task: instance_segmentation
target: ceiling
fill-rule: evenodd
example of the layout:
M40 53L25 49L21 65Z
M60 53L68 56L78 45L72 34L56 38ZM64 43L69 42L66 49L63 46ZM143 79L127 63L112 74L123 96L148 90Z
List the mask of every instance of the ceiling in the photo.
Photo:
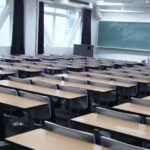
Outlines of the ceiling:
M96 0L99 1L109 2L116 3L144 3L146 1L142 0Z
M145 12L150 12L150 0L97 0L93 1L98 7L99 5L100 11L107 12L128 12L126 13L130 12L129 13L133 11L134 12L144 13Z
M150 0L98 0L94 2L97 3L107 3L110 4L108 3L113 4L122 4L127 5L142 6L150 6Z

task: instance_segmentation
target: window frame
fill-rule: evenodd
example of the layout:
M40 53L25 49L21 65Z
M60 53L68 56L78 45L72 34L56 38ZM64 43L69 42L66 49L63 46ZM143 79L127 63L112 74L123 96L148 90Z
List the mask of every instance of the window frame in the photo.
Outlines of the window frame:
M39 4L40 2L44 2L45 5L52 7L58 7L56 8L60 9L75 10L80 12L81 17L82 15L82 8L83 8L85 7L81 7L77 5L70 5L63 3L65 4L60 3L59 5L59 3L55 3L51 1L47 0L38 0L37 3L37 16L36 31L36 53L37 55L38 47L38 28L39 14ZM59 13L47 12L47 14L50 14L63 17L70 17L67 15ZM70 46L63 46L61 47L67 48ZM82 30L82 25L81 27L81 32ZM55 28L55 24L54 24L53 24L54 26ZM46 48L45 45L44 48ZM54 46L52 47L57 47L55 46ZM55 20L54 22L55 23Z

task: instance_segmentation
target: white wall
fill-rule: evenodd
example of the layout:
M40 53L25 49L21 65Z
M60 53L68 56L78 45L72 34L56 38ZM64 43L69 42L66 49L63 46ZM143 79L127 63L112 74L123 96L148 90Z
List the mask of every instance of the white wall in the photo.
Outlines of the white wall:
M117 49L104 49L96 47L97 46L97 42L98 26L99 21L95 14L95 13L93 10L92 17L92 44L96 45L95 46L94 56L97 58L108 58L112 59L129 60L140 61L144 59L146 59L150 56L150 52L136 51ZM99 18L103 21L126 21L143 22L150 22L150 13L144 14L140 14L118 13L104 13L106 14L101 14L101 18Z

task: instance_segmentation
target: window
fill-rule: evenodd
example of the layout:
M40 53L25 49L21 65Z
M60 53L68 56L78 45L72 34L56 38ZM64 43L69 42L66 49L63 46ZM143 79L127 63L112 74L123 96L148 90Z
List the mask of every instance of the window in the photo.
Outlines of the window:
M12 21L13 17L12 8L12 2L14 1L10 0L0 0L0 37L3 37L1 38L0 39L0 46L11 46L12 30Z
M54 7L50 7L49 5L45 5L44 8L44 32L45 36L44 45L46 47L72 47L74 43L79 44L81 43L81 36L82 18L81 11L78 10L62 9Z

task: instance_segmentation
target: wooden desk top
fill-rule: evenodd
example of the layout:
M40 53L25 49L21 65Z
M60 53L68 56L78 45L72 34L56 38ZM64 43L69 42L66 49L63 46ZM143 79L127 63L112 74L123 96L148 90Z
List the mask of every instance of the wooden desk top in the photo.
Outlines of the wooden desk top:
M40 72L42 70L37 69L27 68L22 66L22 67L15 66L5 65L0 65L0 67L5 68L16 70L18 70L28 72Z
M73 121L85 124L104 129L120 133L127 135L128 135L139 138L147 140L150 140L150 126L142 124L132 122L124 120L111 117L106 116L104 115L100 115L95 113L92 113L85 115L72 119L72 121Z
M31 77L33 78L29 78L29 79L37 81L41 81L48 82L54 84L65 86L75 87L84 89L93 91L102 92L108 92L113 90L115 89L103 87L94 86L85 84L71 82L65 81L54 79L47 78L43 77Z
M86 64L85 67L93 68L97 68L100 67L100 64Z
M45 95L53 96L61 98L70 99L70 100L86 96L87 95L81 94L70 92L65 91L61 90L54 89L38 86L32 85L18 82L7 80L1 80L0 83L0 85L7 87L14 88L19 90L23 90L25 91L37 93Z
M5 104L10 106L17 107L23 109L29 109L35 107L37 107L49 104L47 102L43 102L35 99L35 100L22 97L8 94L2 93L0 93L0 102L1 104Z
M13 68L21 71L30 72L40 72L42 70L38 69L35 69L23 67L12 66L12 70Z
M114 109L126 111L135 113L143 115L150 116L150 107L145 106L137 104L131 103L123 103L125 104L121 104L113 107Z
M129 88L130 87L136 86L136 84L127 83L123 82L111 81L110 80L98 79L86 77L72 75L64 74L60 75L56 75L56 76L60 76L68 78L76 79L86 81L97 82L111 85L123 87Z
M37 129L35 130L21 134L7 138L5 139L8 141L25 147L28 148L36 150L72 150L78 150L76 149L85 150L109 150L109 149L98 145L82 141L78 140L65 136L59 134L43 129Z
M0 75L6 75L15 74L15 72L7 71L3 70L0 70Z
M77 65L72 64L70 65L66 65L66 68L69 69L80 69L84 68L84 66L80 66L80 64L75 64Z
M64 70L64 68L53 66L46 66L42 65L44 66L40 65L31 65L28 67L32 67L30 68L35 67L36 67L40 69L44 69L55 70Z

